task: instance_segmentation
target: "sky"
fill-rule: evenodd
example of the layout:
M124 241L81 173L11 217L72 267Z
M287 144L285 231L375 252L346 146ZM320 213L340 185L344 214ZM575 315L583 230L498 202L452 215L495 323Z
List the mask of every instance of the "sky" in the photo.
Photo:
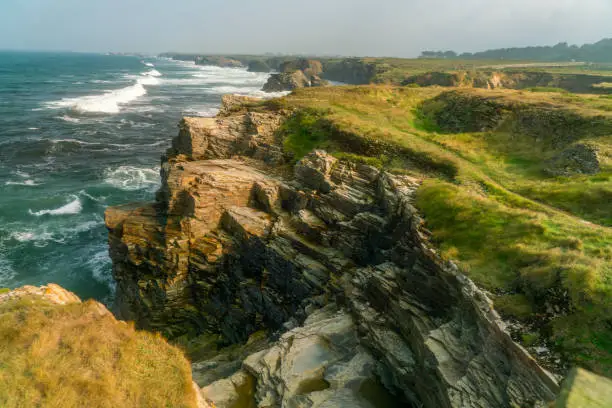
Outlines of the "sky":
M207 53L291 53L325 55L416 57L423 50L451 50L469 52L512 46L551 45L564 41L574 44L592 43L612 35L612 0L251 0L0 0L0 49L85 51L90 52L138 52L157 53L167 51Z

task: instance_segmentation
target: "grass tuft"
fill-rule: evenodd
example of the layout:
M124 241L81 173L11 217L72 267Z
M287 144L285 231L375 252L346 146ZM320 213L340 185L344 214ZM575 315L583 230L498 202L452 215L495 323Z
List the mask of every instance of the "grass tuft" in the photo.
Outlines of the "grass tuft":
M132 324L117 321L108 313L100 313L100 305L92 301L62 306L56 305L40 298L30 297L0 303L0 404L3 408L31 407L51 407L74 408L83 406L101 408L128 407L196 407L195 391L192 387L190 366L180 351L166 342L160 335L136 331Z

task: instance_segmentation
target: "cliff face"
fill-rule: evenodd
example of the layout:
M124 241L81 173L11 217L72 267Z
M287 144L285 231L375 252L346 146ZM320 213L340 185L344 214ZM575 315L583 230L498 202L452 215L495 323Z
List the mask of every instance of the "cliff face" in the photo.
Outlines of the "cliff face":
M328 84L327 82L319 78L323 71L322 64L319 60L298 59L283 63L280 67L280 73L271 75L267 83L264 85L263 90L267 92L274 92L291 91L299 88L324 86Z
M513 343L487 297L451 263L444 262L430 246L420 216L411 204L420 180L405 176L391 175L376 168L337 159L320 150L311 152L291 169L285 163L277 131L288 113L253 107L254 101L225 98L221 115L214 119L186 118L162 166L162 185L156 203L108 208L106 218L117 289L117 309L123 318L135 320L139 326L163 331L172 337L206 335L216 336L222 344L238 344L231 354L239 361L220 366L219 358L194 362L194 368L205 395L219 406L317 406L407 406L412 403L427 407L535 407L555 398L557 383L520 347ZM277 341L274 334L255 348L252 337L260 330L283 335Z
M369 63L360 59L353 59L329 60L323 62L323 72L322 76L324 79L357 85L368 84L372 82L379 68L373 63Z

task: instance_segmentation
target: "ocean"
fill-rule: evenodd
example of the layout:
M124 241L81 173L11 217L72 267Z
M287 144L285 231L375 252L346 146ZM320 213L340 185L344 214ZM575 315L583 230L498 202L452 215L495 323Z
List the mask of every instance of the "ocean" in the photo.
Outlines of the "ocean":
M84 298L92 298L108 303L113 297L113 283L103 216L106 207L136 201L151 201L159 186L159 159L177 133L177 123L183 115L211 117L216 113L223 94L230 93L257 96L271 96L260 91L269 75L238 69L198 66L192 63L155 58L82 54L0 52L0 288L57 283Z

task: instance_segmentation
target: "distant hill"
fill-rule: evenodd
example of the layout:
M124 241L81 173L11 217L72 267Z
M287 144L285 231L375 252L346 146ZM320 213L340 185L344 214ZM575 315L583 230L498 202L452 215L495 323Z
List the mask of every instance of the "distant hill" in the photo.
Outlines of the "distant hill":
M607 38L593 44L585 44L581 46L573 45L569 45L565 41L554 46L537 46L508 48L496 49L473 53L465 53L459 54L453 51L423 51L420 58L472 59L487 60L518 60L541 61L569 61L612 62L612 38Z

